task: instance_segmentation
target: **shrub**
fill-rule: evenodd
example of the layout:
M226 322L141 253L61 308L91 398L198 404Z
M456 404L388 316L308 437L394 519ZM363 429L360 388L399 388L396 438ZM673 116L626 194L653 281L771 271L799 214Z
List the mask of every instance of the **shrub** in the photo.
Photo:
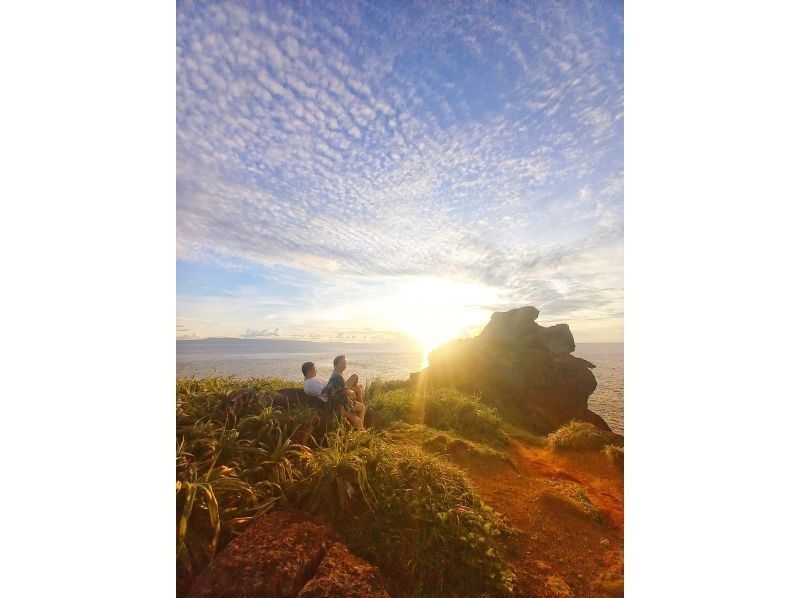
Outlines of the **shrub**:
M403 422L395 422L388 427L391 438L410 441L426 450L451 454L455 451L462 449L472 457L494 459L511 463L510 459L506 453L485 444L469 440L451 432L431 428L423 424L407 424Z
M497 536L508 530L502 518L480 499L463 473L452 465L415 447L403 444L390 445L373 432L341 428L327 437L327 445L304 455L306 476L291 490L292 498L309 510L328 513L351 548L365 558L379 565L398 594L472 595L487 592L508 592L514 575L505 569L497 547Z
M342 426L327 435L324 445L303 455L303 477L293 489L292 496L295 501L310 512L323 511L332 519L338 519L351 512L354 508L364 506L373 511L376 499L368 480L369 474L374 474L376 466L381 463L381 456L384 446L371 431L353 430Z
M602 517L596 506L586 493L584 487L577 483L567 480L545 480L562 498L568 501L580 513L598 521L602 521Z
M421 423L444 430L452 430L468 438L494 445L505 446L508 442L508 435L501 430L501 421L495 408L488 406L481 402L480 397L467 395L454 389L435 389L421 396L420 407L422 411Z
M384 424L391 424L400 421L411 424L422 424L442 430L451 430L469 439L497 446L505 446L508 442L508 436L501 428L501 421L495 408L485 405L478 396L471 396L454 389L433 388L418 392L410 388L385 391L381 386L373 389L372 384L369 389L367 404L379 414Z
M378 376L369 383L365 389L364 394L366 400L371 401L381 394L391 391L411 388L411 383L407 380L393 380L385 381Z
M497 548L497 536L508 529L501 517L482 502L461 470L411 445L390 443L373 431L356 431L344 426L335 428L310 448L293 443L297 431L316 423L316 411L303 407L280 409L255 401L234 420L215 416L231 396L257 397L287 384L283 381L253 379L248 381L220 377L177 381L176 523L178 575L182 583L200 570L233 535L235 529L278 502L326 514L352 549L383 569L398 594L414 593L464 595L479 593L507 593L514 575L505 568ZM420 406L407 391L396 389L376 394L378 399L411 413ZM445 418L440 407L433 406L438 418Z
M572 420L557 430L548 435L548 445L552 448L560 450L570 450L579 451L600 450L607 444L619 444L615 434L601 430L591 423Z
M622 470L624 469L624 447L612 444L608 444L604 447L603 451L607 458L617 467Z
M366 403L370 409L374 409L380 416L381 420L384 425L399 421L410 422L412 419L412 407L415 397L413 393L406 390L394 390L387 392L379 392L373 393L373 398L366 398Z
M318 417L315 411L304 406L280 409L265 406L258 398L286 385L285 381L260 379L241 381L232 377L178 380L176 403L176 492L177 558L180 574L191 574L205 566L217 550L229 540L235 528L247 522L252 516L284 499L283 488L298 479L301 454L308 449L292 442L293 435L299 429L314 425ZM231 396L245 397L242 404L246 406L241 416L232 421L219 416Z
M237 405L236 416L255 414L259 413L272 394L278 389L297 386L294 382L273 378L254 378L243 380L233 376L217 376L205 378L179 378L176 382L176 401L178 425L194 422L201 418L215 419L226 421L226 406Z
M177 545L176 556L179 566L184 572L191 573L204 567L216 553L221 534L225 540L236 525L246 522L256 513L273 505L277 498L265 495L245 481L239 478L230 467L220 466L209 470L200 478L194 469L189 469L185 479L178 479L176 483L177 521Z

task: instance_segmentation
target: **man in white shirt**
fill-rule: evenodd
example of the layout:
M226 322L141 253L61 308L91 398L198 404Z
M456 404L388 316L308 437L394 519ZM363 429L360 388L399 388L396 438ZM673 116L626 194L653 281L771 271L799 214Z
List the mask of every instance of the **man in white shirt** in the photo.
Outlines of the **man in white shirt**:
M317 373L315 365L313 362L305 362L301 368L305 379L303 385L304 392L310 396L316 397L324 402L328 402L327 390L326 388L327 384L321 379L316 377Z

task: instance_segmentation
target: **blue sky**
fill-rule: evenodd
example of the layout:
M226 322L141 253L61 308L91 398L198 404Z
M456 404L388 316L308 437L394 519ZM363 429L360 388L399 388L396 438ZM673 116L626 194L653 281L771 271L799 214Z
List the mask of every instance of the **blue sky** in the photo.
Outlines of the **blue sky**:
M621 2L506 2L454 3L436 2L292 2L178 3L177 26L177 338L218 336L363 341L417 340L426 348L448 337L474 334L495 310L535 304L542 324L568 322L578 342L623 340L623 39Z

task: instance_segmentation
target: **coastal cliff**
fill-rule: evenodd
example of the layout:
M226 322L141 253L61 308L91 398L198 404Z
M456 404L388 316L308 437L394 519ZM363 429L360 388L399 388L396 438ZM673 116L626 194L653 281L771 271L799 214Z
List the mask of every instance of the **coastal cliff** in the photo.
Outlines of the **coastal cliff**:
M588 398L598 385L591 370L596 366L586 360L570 355L575 349L574 339L567 323L546 327L535 323L540 311L531 305L505 312L496 312L479 335L471 339L451 341L429 353L429 368L411 375L411 383L454 387L465 391L480 393L484 401L496 407L498 411L536 434L544 434L555 430L571 420L586 421L605 431L610 431L608 424L588 407Z
M409 380L371 381L362 395L371 414L367 430L355 430L337 419L293 382L281 379L220 377L176 380L176 567L178 596L486 596L622 596L624 592L624 439L587 408L588 398L597 386L590 362L574 357L575 342L567 324L545 327L536 323L538 309L529 307L494 314L478 337L446 343L429 355L430 366Z

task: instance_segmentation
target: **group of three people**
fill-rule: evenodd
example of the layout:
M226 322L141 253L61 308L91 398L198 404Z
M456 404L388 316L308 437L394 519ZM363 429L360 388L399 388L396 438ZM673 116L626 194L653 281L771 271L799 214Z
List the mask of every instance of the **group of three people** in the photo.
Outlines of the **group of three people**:
M304 391L307 395L316 397L324 402L328 402L334 410L357 429L364 429L364 423L367 408L363 401L363 387L358 382L358 376L354 373L346 381L342 375L347 366L345 355L339 355L334 360L334 370L327 383L317 376L316 365L312 362L303 363L301 369L305 379L303 386Z

